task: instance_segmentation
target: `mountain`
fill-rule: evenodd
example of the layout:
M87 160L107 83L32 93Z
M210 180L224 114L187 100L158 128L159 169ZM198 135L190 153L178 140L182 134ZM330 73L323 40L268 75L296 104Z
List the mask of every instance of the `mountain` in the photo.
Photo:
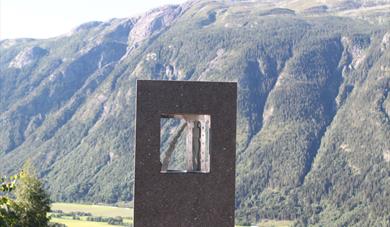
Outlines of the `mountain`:
M113 202L132 200L135 114L135 80L140 79L238 81L238 88L236 214L238 222L254 223L261 219L287 219L296 220L297 225L340 226L385 226L390 224L390 29L390 3L386 1L343 1L263 0L259 1L192 1L179 5L163 6L136 17L83 24L67 34L51 39L26 39L4 40L0 42L0 174L15 173L28 158L37 167L39 176L44 180L54 201Z

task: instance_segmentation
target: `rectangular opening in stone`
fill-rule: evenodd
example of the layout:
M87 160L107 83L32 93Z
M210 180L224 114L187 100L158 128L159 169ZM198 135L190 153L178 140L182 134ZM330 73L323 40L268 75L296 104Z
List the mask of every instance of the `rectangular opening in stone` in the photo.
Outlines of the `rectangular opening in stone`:
M189 172L200 173L210 173L210 138L211 122L210 115L182 114L162 114L160 120L160 151L161 173L185 173Z

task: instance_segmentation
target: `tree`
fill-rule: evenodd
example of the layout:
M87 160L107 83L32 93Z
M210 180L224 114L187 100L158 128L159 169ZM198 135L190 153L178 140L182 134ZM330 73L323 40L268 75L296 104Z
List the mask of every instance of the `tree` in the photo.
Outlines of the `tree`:
M14 189L15 189L15 183L16 181L19 177L19 175L15 175L8 179L5 177L1 177L0 180L0 226L16 226L18 221L18 217L17 213L15 209L17 207L14 201L6 196L9 193Z
M50 204L51 202L49 196L44 189L41 181L37 177L34 169L28 161L24 166L18 182L17 181L15 193L16 197L16 208L19 220L20 226L31 227L39 227L48 226L49 219L46 213L50 211Z

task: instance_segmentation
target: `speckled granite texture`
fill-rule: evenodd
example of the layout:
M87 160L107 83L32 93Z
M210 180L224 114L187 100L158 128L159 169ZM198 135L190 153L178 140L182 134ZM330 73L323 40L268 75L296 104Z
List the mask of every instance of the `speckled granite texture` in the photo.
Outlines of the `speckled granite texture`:
M137 85L136 142L135 176L134 227L234 227L234 221L236 127L237 84L230 82L205 82L138 80ZM207 114L211 116L210 165L210 173L160 173L161 166L160 157L160 116L165 113L200 114Z

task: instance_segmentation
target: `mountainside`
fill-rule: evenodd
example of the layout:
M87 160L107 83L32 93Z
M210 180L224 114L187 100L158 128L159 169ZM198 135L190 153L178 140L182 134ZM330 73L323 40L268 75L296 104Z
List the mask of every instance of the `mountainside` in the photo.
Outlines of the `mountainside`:
M374 226L390 226L390 3L386 1L319 1L263 1L255 2L237 1L191 1L181 5L160 7L135 18L113 19L106 22L89 22L78 27L68 34L46 40L24 39L0 41L0 175L9 174L18 170L26 159L32 159L55 201L112 202L132 200L135 114L135 80L140 79L237 81L239 85L238 97L236 205L238 221L254 223L263 218L297 220L297 225Z

